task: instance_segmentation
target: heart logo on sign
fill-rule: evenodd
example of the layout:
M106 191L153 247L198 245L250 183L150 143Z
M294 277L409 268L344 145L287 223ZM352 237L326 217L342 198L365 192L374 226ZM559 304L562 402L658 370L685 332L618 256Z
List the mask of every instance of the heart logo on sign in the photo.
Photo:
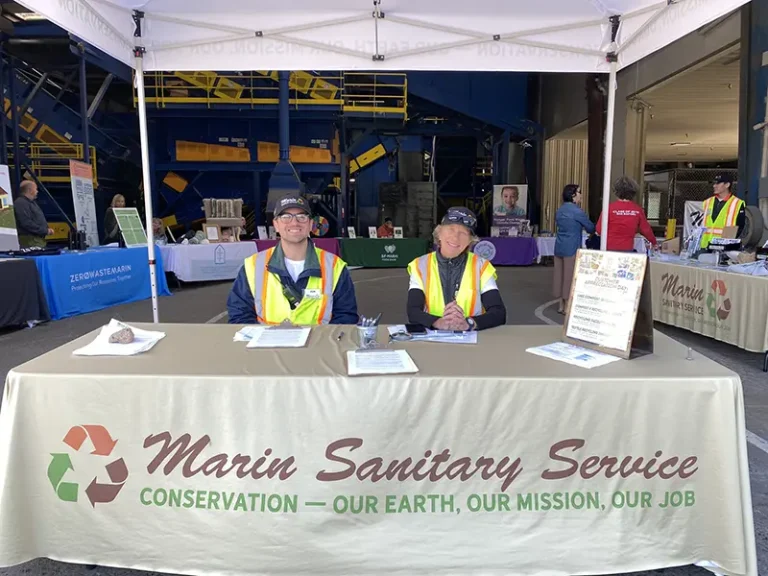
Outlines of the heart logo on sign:
M383 249L389 254L393 254L396 250L396 246L394 245L388 245Z

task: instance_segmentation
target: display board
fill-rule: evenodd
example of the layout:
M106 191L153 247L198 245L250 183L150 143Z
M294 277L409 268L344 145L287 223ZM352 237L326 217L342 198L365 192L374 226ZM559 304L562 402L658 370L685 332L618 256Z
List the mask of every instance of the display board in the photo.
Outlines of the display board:
M653 353L653 325L649 275L647 274L648 257L644 254L588 250L580 249L577 254L568 308L563 330L564 340L570 343L626 358Z
M9 169L7 165L0 165L0 250L17 250L19 247L14 208L9 175Z
M93 247L100 246L98 224L95 206L92 165L70 159L70 175L77 232L85 232L87 246Z
M506 236L510 235L510 230L518 228L521 221L527 219L527 193L528 189L527 185L521 184L506 184L494 186L493 201L493 209L492 226L498 229L500 236Z
M136 208L114 208L113 211L117 220L122 236L127 246L133 246L148 245L147 237L140 217Z

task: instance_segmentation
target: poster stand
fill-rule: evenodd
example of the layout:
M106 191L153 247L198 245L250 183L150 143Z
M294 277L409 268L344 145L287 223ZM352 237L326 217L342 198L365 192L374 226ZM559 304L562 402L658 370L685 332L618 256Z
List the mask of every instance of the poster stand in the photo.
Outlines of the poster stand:
M653 324L651 290L648 258L646 254L612 252L580 249L577 253L571 289L563 330L562 341L626 359L632 359L653 353Z

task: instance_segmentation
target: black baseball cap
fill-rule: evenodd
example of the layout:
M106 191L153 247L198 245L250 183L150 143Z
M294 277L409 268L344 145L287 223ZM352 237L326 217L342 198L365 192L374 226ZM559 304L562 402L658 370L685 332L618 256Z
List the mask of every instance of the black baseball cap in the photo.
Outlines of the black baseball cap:
M465 226L472 232L474 233L477 225L477 219L474 213L466 207L451 207L447 212L440 223L444 225L451 224L460 224Z
M733 178L730 174L722 173L717 175L716 175L713 181L713 184L718 184L723 183L732 184L733 182Z
M289 209L294 208L298 208L304 211L306 214L311 215L311 210L308 201L300 195L286 195L276 202L274 212L274 216L277 217Z

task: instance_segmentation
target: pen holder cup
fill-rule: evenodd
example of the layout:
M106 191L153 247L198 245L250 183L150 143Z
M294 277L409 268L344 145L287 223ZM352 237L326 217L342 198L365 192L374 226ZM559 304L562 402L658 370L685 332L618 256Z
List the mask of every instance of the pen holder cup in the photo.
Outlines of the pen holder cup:
M378 344L377 340L378 326L373 326L368 327L364 326L356 326L357 342L360 350L361 349L377 348Z

